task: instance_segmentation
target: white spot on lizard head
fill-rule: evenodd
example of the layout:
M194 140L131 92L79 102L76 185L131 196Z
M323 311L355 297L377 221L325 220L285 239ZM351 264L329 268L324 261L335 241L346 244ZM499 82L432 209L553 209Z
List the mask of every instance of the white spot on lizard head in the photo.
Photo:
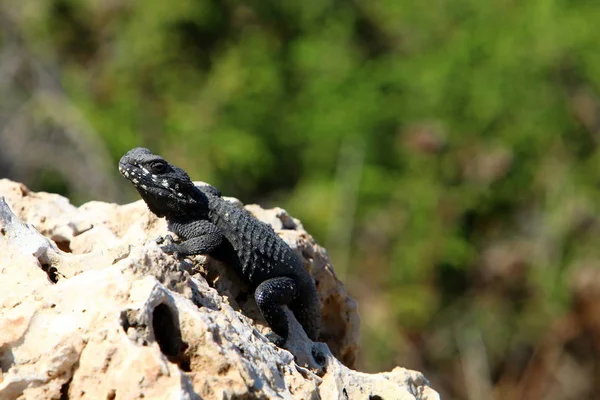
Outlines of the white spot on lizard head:
M164 186L165 188L169 188L169 184L168 184L167 180L162 180L162 184L161 182L162 186Z

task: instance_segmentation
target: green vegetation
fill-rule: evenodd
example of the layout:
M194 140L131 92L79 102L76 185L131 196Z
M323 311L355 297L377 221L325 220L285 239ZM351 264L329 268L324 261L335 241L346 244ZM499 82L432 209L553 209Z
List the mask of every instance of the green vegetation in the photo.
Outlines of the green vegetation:
M57 67L61 87L107 146L113 165L128 148L142 145L178 163L195 179L207 181L244 201L286 207L329 250L337 270L359 302L363 315L363 357L359 369L382 370L398 364L424 371L437 389L454 398L464 398L470 389L462 370L474 348L484 352L494 393L505 393L507 380L518 386L529 358L557 320L571 309L570 281L582 265L598 265L600 154L600 47L597 34L600 9L594 1L544 0L469 0L414 2L396 0L320 1L265 0L112 1L50 0L22 3L12 12L16 29L31 53ZM115 168L108 172L121 184Z

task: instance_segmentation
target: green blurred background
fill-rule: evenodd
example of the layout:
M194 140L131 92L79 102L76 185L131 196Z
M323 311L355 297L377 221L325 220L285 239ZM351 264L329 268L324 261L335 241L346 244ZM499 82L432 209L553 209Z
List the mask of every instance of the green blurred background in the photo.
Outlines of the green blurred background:
M117 174L116 162L130 147L146 146L187 170L193 179L206 181L247 203L285 207L328 250L339 276L359 303L362 320L362 350L357 369L371 372L387 370L396 365L422 370L445 399L593 399L600 393L600 261L598 206L600 198L600 3L592 0L433 0L426 2L399 0L247 0L142 0L1 0L0 11L0 173L38 190L60 192L77 204L93 199L124 202L138 199L128 183Z

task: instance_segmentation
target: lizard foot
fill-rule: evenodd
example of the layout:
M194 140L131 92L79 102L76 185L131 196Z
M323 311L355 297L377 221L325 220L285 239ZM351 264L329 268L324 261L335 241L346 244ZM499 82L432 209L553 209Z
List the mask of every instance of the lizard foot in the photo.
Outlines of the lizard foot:
M278 347L283 348L284 345L286 341L284 338L277 334L273 332L269 332L265 336L270 342L274 344Z
M165 235L167 236L157 238L156 240L157 244L162 244L160 247L162 251L166 253L166 254L173 255L178 259L183 258L180 255L178 251L178 246L174 241L173 237L170 235Z
M325 355L315 346L314 345L311 351L312 355L312 356L315 361L320 367L324 367L325 366L327 361Z

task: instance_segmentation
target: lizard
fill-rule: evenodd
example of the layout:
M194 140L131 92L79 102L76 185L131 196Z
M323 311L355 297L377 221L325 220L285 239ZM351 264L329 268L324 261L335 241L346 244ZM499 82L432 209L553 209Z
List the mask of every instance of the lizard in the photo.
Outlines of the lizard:
M206 254L236 269L239 274L252 285L257 306L272 332L266 336L279 347L283 347L288 339L289 329L287 317L283 306L288 306L311 340L318 340L321 317L320 305L314 281L296 254L277 234L271 226L257 219L248 211L223 198L219 190L212 186L196 186L186 172L145 148L136 147L126 153L119 161L119 172L133 184L151 212L167 221L168 230L176 234L179 239L177 243L170 234L160 239L161 249L166 253L181 257L199 254Z

